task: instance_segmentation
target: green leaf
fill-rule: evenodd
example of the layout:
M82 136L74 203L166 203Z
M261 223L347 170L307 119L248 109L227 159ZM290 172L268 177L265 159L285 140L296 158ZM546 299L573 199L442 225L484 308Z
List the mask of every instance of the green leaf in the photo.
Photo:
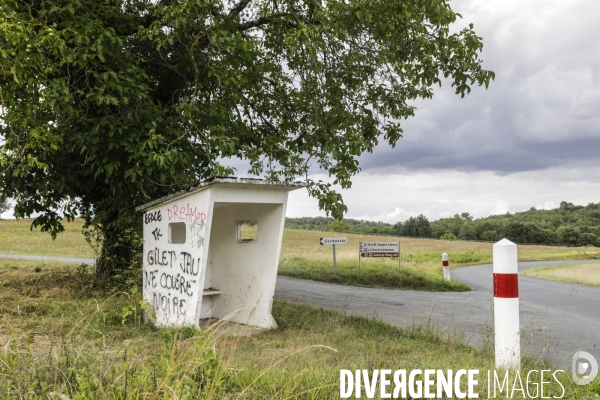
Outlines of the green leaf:
M312 181L310 171L317 169L345 189L360 171L360 154L374 149L381 135L392 148L403 135L399 124L385 123L413 117L415 100L431 98L442 74L462 97L475 85L489 85L495 74L483 69L479 58L483 43L472 27L450 34L450 24L461 15L451 11L448 2L363 1L357 2L328 1L326 7L296 6L298 2L251 2L256 12L233 20L222 13L229 7L221 0L135 2L129 7L118 1L83 1L49 2L43 11L32 12L27 2L11 1L0 10L0 71L10 71L11 79L0 80L4 114L0 126L0 181L5 194L17 199L19 216L35 215L40 226L55 235L61 228L55 211L61 207L100 226L111 235L140 227L136 206L189 187L208 176L232 173L229 157L243 157L250 166L250 172L278 180L307 179L309 192L327 213L341 219L347 208L330 184Z

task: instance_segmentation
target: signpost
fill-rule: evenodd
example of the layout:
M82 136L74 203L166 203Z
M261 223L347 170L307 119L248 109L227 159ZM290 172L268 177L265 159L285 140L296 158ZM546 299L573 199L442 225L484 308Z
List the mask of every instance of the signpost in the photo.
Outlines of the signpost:
M398 257L398 267L400 271L401 260L400 255L400 242L359 242L359 270L362 256L366 258L379 257Z
M336 244L347 244L348 242L347 237L326 237L324 238L320 238L320 244L323 245L332 245L333 251L333 268L335 271L336 267Z

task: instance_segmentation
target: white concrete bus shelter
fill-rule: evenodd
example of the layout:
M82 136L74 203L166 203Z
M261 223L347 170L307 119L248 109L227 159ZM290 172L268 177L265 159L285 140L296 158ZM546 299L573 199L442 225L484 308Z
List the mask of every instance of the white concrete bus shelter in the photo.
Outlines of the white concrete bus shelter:
M143 212L144 261L143 268L143 297L152 307L148 315L159 326L199 325L201 319L214 318L261 328L275 328L276 324L271 313L289 191L305 187L302 182L290 183L274 182L257 179L217 177L211 178L188 190L173 194L138 207L136 211Z

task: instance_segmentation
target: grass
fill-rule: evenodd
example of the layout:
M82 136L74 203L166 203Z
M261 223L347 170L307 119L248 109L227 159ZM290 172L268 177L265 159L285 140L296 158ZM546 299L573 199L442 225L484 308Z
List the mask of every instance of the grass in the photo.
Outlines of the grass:
M52 256L75 257L93 257L94 253L91 248L87 243L82 233L83 220L78 219L72 222L64 222L65 231L59 234L54 241L48 233L43 233L38 230L30 230L32 219L23 219L21 220L0 220L0 254L22 254Z
M339 398L339 369L376 369L480 369L478 391L481 398L486 398L488 368L493 370L494 354L489 348L477 349L441 338L432 327L396 328L375 320L350 316L338 312L318 310L300 304L275 302L272 312L280 328L248 337L236 337L190 328L160 330L141 322L138 293L108 294L96 289L90 269L49 263L8 260L0 260L0 391L5 399L170 399L174 398L231 399L322 399ZM565 373L560 378L566 390L565 399L591 399L600 394L600 380L588 386L576 386ZM525 360L522 367L522 377L531 369L552 369L547 364ZM545 396L560 396L561 389L554 384Z
M444 281L441 269L421 269L416 262L403 267L398 272L398 267L389 265L391 263L366 263L360 271L356 264L346 261L338 263L336 270L317 261L309 261L299 258L281 261L279 268L279 275L326 282L337 284L373 287L386 287L437 292L438 291L451 291L458 292L471 290L469 286L457 280Z
M449 255L450 267L455 267L488 263L492 263L492 243L406 238L344 234L297 230L285 230L284 233L278 275L349 285L364 286L376 286L429 291L460 291L471 290L468 286L456 281L444 282L441 265L441 254L446 251ZM600 248L591 247L577 248L519 245L519 261L574 259L591 259L600 258ZM361 270L358 269L358 241L401 241L401 268L398 272L398 258L376 259L361 259ZM337 269L333 271L332 250L331 246L319 244L319 238L325 236L346 236L349 244L336 246Z
M292 259L297 257L309 260L316 260L332 265L332 253L331 246L323 246L319 244L319 238L326 236L348 236L348 244L336 246L337 261L348 261L358 264L358 241L401 241L402 262L417 263L427 268L441 266L441 255L444 251L449 254L450 266L454 267L479 264L492 262L492 243L464 241L450 241L430 239L405 238L348 234L335 234L331 232L325 232L294 230L284 230L281 260ZM600 259L600 248L594 247L568 247L552 246L518 245L519 261L561 260L586 259ZM397 260L363 259L363 263L384 263L397 266Z
M430 291L462 291L469 290L468 286L456 281L444 282L441 265L441 253L448 252L451 268L492 262L492 243L389 237L296 230L284 230L278 275L349 285L386 287ZM0 253L82 257L93 257L94 253L81 234L82 220L65 223L65 232L59 234L54 242L48 234L29 230L32 220L1 220L0 225ZM519 245L519 261L586 259L600 259L600 248L592 247L569 248L565 247ZM397 258L362 259L362 269L358 270L358 241L397 241L401 242L402 269L399 273ZM348 244L336 246L338 266L337 271L332 269L332 247L319 245L320 236L348 236Z
M600 287L600 263L587 263L583 264L568 264L533 268L522 271L520 275L537 278L555 281L594 286Z

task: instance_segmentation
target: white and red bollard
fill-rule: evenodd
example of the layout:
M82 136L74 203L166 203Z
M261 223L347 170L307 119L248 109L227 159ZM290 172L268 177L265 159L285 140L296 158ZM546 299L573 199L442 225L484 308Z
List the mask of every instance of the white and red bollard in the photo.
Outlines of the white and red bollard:
M449 267L448 254L444 252L442 255L443 272L444 280L444 281L449 282L450 280L450 272Z
M517 245L506 239L503 239L493 245L493 275L494 309L495 355L496 368L501 369L520 368L520 332L519 309L518 270Z

